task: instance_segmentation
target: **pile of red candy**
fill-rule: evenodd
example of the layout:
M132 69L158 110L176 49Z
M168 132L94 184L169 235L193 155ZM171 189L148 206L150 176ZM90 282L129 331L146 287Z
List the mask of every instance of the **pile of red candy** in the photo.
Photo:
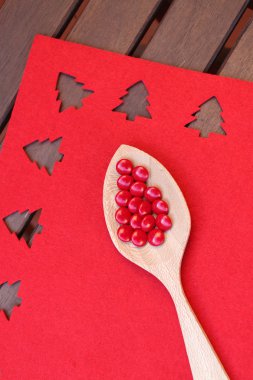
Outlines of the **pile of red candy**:
M141 247L145 245L148 241L151 245L156 246L162 245L165 239L164 232L168 230L172 227L172 222L168 215L169 208L167 203L162 198L161 191L156 187L147 187L146 182L149 176L148 170L142 166L138 166L134 167L131 161L127 159L122 159L116 164L116 169L120 176L117 181L117 185L120 190L116 195L115 200L119 207L115 214L115 219L120 225L117 232L119 239L125 242L131 241L136 246Z

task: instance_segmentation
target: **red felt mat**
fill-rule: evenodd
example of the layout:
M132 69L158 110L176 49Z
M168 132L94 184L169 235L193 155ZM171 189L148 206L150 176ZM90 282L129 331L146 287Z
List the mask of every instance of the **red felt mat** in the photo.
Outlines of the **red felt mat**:
M155 157L170 171L182 190L188 204L192 220L192 228L182 267L182 278L186 293L192 305L231 379L248 380L253 379L252 344L252 243L253 229L252 216L253 85L247 82L208 75L123 56L38 35L32 48L0 158L1 185L0 190L0 219L15 211L43 209L40 222L43 226L42 235L36 235L31 249L7 229L5 223L0 221L1 256L0 267L0 282L21 280L19 295L22 299L22 306L14 309L10 321L0 312L0 337L1 343L0 378L7 380L20 379L57 379L184 380L192 378L175 310L171 298L161 283L143 270L123 258L116 250L106 229L102 205L102 190L104 177L109 161L120 144L129 144L141 149ZM212 96L216 96L222 108L223 127L228 135L210 134L208 138L198 137L198 131L184 128L200 105ZM22 147L36 140L53 139L63 137L59 151L64 154L63 162L56 163L52 177L32 163L24 152ZM148 92L149 109L152 119L138 117L133 121L127 121L124 113L112 112L129 87L140 80L144 82ZM59 72L65 72L95 92L83 100L83 107L76 109L72 107L60 112L55 89Z

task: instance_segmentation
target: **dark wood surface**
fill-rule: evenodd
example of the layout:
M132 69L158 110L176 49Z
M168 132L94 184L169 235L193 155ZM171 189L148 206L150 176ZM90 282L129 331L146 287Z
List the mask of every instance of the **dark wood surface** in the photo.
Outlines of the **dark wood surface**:
M140 47L138 55L143 58L196 70L206 71L217 57L231 33L235 28L249 2L244 0L214 0L210 1L188 0L78 0L44 0L39 2L32 0L0 0L0 144L5 134L4 128L13 104L34 35L38 33L60 37L72 41L125 54L135 55ZM253 37L253 25L251 24L241 35L228 58L223 64L220 74L249 80L253 79L253 55L251 47L251 41Z
M146 59L153 60L180 67L202 71L206 70L210 65L234 26L243 9L247 6L248 1L242 0L215 0L209 1L187 0L177 0L172 3L160 25L155 35L147 47L142 57Z
M253 44L253 24L251 21L238 43L235 47L225 63L219 73L224 76L227 76L245 80L252 81L253 79L253 48L252 50Z
M35 34L40 33L52 36L58 33L75 7L80 2L77 0L45 0L41 1L27 0L6 0L0 10L0 103L0 124L3 122L11 108L20 82L27 58L30 47Z
M126 54L131 51L139 39L152 18L162 0L123 0L119 1L111 0L91 0L71 32L67 38L68 40L120 53Z

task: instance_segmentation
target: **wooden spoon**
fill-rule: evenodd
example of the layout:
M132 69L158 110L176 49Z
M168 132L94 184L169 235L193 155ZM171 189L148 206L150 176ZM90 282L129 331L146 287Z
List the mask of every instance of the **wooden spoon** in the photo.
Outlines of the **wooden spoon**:
M186 202L180 189L171 175L158 161L146 153L133 147L125 145L121 145L114 155L110 163L104 180L103 199L104 213L107 226L109 233L114 244L120 253L126 258L149 272L158 278L164 285L170 293L176 308L183 336L192 373L194 380L218 380L229 379L220 361L203 330L192 310L184 293L182 286L180 275L181 263L185 248L189 237L191 224L190 215ZM166 233L165 243L158 247L154 247L147 243L143 248L136 247L131 243L123 243L117 236L117 230L119 226L114 217L117 206L115 200L115 196L118 191L117 184L118 173L116 171L116 164L121 158L126 158L132 161L135 166L142 165L149 170L150 176L148 181L150 185L159 187L163 195L163 199L169 201L170 209L170 216L173 222L173 226L171 230Z

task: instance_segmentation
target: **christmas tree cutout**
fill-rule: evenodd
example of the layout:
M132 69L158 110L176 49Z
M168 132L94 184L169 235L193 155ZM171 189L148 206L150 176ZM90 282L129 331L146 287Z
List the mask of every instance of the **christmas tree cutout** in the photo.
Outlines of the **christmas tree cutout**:
M0 287L0 310L4 311L5 315L9 321L14 307L16 306L20 306L22 301L22 299L21 298L17 296L21 283L21 281L17 281L11 285L8 285L8 282L3 283Z
M214 96L209 99L205 102L200 105L199 110L192 114L192 116L195 116L195 120L192 121L185 125L185 127L195 129L200 131L199 136L202 137L208 137L210 133L214 133L218 134L227 135L221 124L225 121L224 120L221 115L222 109L216 97Z
M113 109L114 112L126 113L126 119L129 120L134 121L135 117L139 116L151 119L151 115L147 108L150 104L147 99L149 94L145 85L142 80L127 88L127 94L119 98L123 101L120 105Z
M41 234L43 227L38 223L41 215L42 209L39 209L31 213L27 210L21 213L17 211L9 215L3 219L4 222L11 233L15 233L19 241L22 237L25 241L29 248L31 248L34 238L36 234Z
M61 145L62 138L61 137L51 142L49 139L47 139L41 142L37 140L32 143L27 145L23 148L27 155L31 161L36 163L39 169L44 167L49 175L52 175L55 163L63 160L64 155L61 153L59 153L60 143Z
M77 109L81 108L83 105L83 99L90 95L95 91L89 90L84 88L84 83L80 82L77 82L75 77L61 72L59 74L56 89L58 91L57 100L61 101L60 105L59 112L62 112L68 108L73 107Z

